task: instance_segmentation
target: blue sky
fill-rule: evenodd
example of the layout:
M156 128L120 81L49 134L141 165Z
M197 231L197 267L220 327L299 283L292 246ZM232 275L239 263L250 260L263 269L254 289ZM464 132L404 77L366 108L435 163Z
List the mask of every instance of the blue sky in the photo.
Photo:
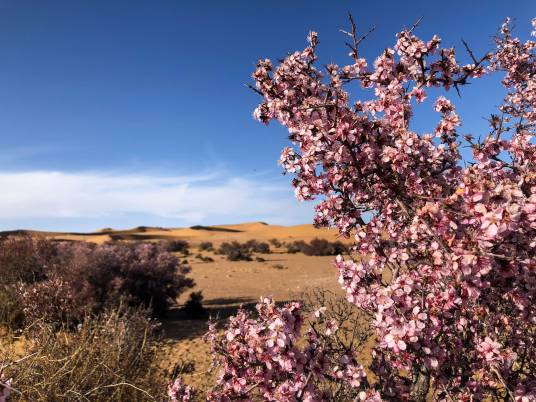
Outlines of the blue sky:
M0 202L0 229L27 228L58 230L85 230L142 225L176 226L262 220L272 223L291 224L310 222L313 205L295 202L288 180L276 163L281 148L287 144L285 130L273 123L268 128L253 120L251 114L259 98L245 87L259 57L278 58L304 47L306 34L311 28L319 32L321 62L347 63L343 36L337 30L346 26L346 12L352 12L363 31L374 25L377 29L363 45L363 54L371 60L384 48L393 45L395 32L424 16L416 34L427 39L435 32L448 44L460 48L463 37L478 54L491 47L492 37L506 16L514 17L520 37L527 38L536 8L535 1L453 1L441 3L426 1L267 1L148 1L14 0L0 2L0 185L4 190ZM503 96L494 77L467 87L461 99L451 95L461 113L465 131L477 134L486 128L484 119ZM420 108L413 127L419 131L430 130L438 117L431 112L431 101Z

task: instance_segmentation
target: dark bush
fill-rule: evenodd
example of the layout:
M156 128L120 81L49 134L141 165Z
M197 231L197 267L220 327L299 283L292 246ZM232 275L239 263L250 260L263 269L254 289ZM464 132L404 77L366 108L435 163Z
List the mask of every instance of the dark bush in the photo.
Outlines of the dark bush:
M15 285L2 285L0 287L0 324L12 329L18 329L24 324L24 313L18 290Z
M208 241L206 242L204 242L200 243L199 248L202 251L211 251L215 248L213 248L213 243Z
M332 243L327 240L315 238L310 243L305 245L306 246L302 248L302 252L306 255L311 256L331 256L340 254L346 252L347 248L344 244L338 241Z
M283 244L278 239L274 238L269 240L269 243L276 248L279 248L283 246Z
M248 240L245 244L244 246L251 252L258 253L270 253L270 249L269 244L264 242L260 242L256 240Z
M181 253L187 255L189 254L189 243L184 240L163 240L158 243L159 245L159 249L164 252Z
M264 258L260 257L257 256L255 259L256 262L265 262L266 260Z
M12 237L6 238L0 241L0 281L4 284L11 284L19 282L30 283L42 280L46 277L46 269L56 263L56 247L54 243L43 239L34 238L29 236L22 237Z
M218 253L222 254L226 256L228 260L235 261L243 260L246 261L252 261L251 253L248 247L243 244L239 244L241 243L234 241L230 243L226 242L222 243L219 249L218 248Z
M131 306L141 306L150 309L155 316L161 316L182 292L193 286L193 281L185 276L191 269L181 264L176 256L167 252L161 252L159 246L154 244L125 244L121 243L96 245L82 242L66 242L56 243L48 241L24 238L5 240L0 248L0 289L3 295L0 319L7 324L18 319L22 310L27 321L40 319L58 325L79 323L87 313L98 314L106 308L116 306L121 303Z
M341 241L331 242L327 241L329 240L315 238L309 243L302 241L295 241L291 243L286 243L287 253L294 253L301 252L306 255L311 256L329 256L341 254L347 252L347 248Z
M223 242L217 252L217 253L221 254L226 255L229 260L236 261L241 260L250 261L252 260L251 253L270 253L271 251L268 243L262 242L253 239L244 243L240 243L236 241L230 242Z
M295 241L290 243L286 243L285 246L287 250L287 253L294 254L299 252L303 252L304 248L306 247L306 243L305 242L300 240L301 241Z
M65 259L59 276L69 284L73 300L75 305L83 305L95 312L101 311L105 307L116 304L121 301L131 306L141 306L150 307L153 315L158 316L165 314L169 307L182 292L193 286L193 280L185 277L191 271L188 266L181 265L178 258L171 253L160 251L158 246L150 243L118 245L102 245L96 246L81 242L72 244L63 244L62 255Z
M189 297L183 308L183 310L189 318L196 319L204 317L207 315L206 309L203 307L202 303L204 298L201 291L200 291L190 293Z

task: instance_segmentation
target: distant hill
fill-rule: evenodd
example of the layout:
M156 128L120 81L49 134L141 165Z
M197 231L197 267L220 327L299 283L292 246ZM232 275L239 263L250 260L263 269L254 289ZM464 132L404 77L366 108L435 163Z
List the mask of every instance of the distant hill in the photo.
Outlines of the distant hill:
M309 224L290 226L271 225L264 222L248 222L248 223L207 226L198 225L184 228L170 228L143 226L122 230L107 228L94 232L87 233L67 232L54 232L27 230L16 230L0 232L0 237L12 235L30 235L44 237L59 240L81 240L99 243L111 240L149 241L181 239L186 240L194 245L204 241L211 241L216 244L226 241L245 241L250 239L265 240L276 239L284 241L302 240L306 241L316 238L324 238L330 240L339 239L337 230L319 229Z

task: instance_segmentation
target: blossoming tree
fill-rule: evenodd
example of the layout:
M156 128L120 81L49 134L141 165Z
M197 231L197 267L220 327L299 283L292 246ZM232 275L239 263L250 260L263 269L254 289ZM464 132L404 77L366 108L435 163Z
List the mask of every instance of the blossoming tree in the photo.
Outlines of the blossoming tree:
M222 337L213 328L208 336L222 366L217 387L208 395L211 400L253 400L253 392L262 399L279 401L332 400L334 395L313 385L320 379L338 381L355 388L358 400L438 400L465 401L486 399L536 401L536 146L532 139L536 122L536 65L534 41L522 42L511 35L508 20L497 35L495 50L479 58L464 44L470 64L460 65L454 48L441 48L437 35L425 42L414 35L415 26L399 33L394 48L385 49L371 66L358 52L362 41L351 18L352 29L348 34L351 62L348 66L326 65L324 74L316 66L317 33L309 33L309 47L288 56L275 68L269 59L260 61L254 74L255 89L264 99L253 115L265 124L274 119L288 128L293 146L283 150L280 162L286 171L294 175L293 184L298 200L321 199L316 208L315 225L336 227L343 236L356 238L352 258L336 258L339 280L349 302L370 318L377 340L368 377L350 349L334 357L325 355L315 331L308 328L302 348L296 344L304 321L298 303L279 308L270 299L260 303L258 320L240 311ZM442 95L433 101L439 123L427 133L417 133L409 128L415 106L424 101L432 87L455 95L465 83L497 72L504 75L502 82L507 92L504 102L489 118L490 129L478 139L459 133L461 122L452 101ZM357 86L374 92L371 100L351 102L348 90ZM459 147L465 143L473 149L473 160L463 160ZM322 337L330 336L337 328L322 328Z

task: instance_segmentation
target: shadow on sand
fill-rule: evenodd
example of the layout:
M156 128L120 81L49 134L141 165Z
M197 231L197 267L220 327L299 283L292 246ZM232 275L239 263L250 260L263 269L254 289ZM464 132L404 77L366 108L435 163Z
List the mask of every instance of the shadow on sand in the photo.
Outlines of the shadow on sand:
M209 317L215 320L218 327L223 327L229 317L235 315L240 307L251 312L255 312L255 306L259 301L258 299L238 297L240 298L222 298L207 300L203 304L207 311L207 315L198 319L190 319L184 312L181 307L177 306L171 309L166 317L162 322L162 335L164 340L179 340L196 338L205 334L208 330ZM279 305L286 303L286 301L276 303Z

